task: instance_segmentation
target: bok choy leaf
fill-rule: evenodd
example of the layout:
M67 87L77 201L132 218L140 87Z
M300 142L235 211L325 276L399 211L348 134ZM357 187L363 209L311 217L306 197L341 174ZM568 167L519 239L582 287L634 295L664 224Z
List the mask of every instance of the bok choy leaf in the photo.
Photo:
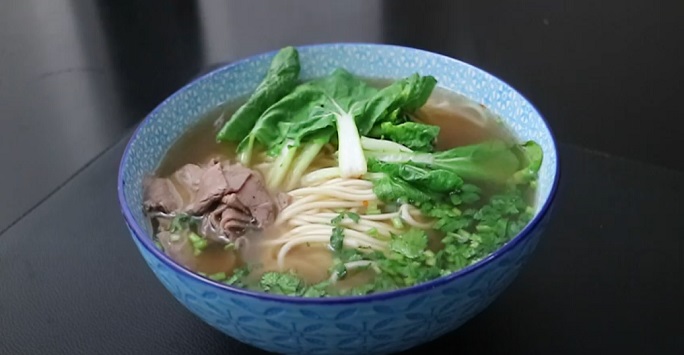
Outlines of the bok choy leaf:
M222 142L240 142L248 135L263 112L293 90L297 83L300 70L300 66L298 53L296 49L292 47L285 47L278 52L273 58L265 78L258 86L245 104L240 107L224 125L217 135L216 140Z

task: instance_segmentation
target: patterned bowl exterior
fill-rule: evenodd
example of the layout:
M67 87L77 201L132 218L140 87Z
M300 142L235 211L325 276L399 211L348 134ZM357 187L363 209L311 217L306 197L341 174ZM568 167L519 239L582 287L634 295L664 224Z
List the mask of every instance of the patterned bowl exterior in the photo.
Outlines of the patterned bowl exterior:
M251 92L263 77L274 52L252 57L216 70L190 83L162 103L144 120L131 139L121 161L118 184L119 199L126 223L144 259L165 287L188 309L209 324L236 339L271 352L298 354L328 354L391 353L411 348L455 329L489 305L513 280L534 249L548 218L559 175L556 150L552 134L541 116L528 101L508 85L482 70L448 57L412 48L372 44L326 44L299 48L303 79L319 77L327 74L337 67L343 67L360 76L378 78L400 78L416 72L437 77L440 86L469 97L485 105L502 117L514 134L521 140L533 139L543 147L544 157L536 200L538 212L528 226L513 240L484 260L456 273L410 288L369 296L322 299L308 299L270 295L231 287L202 278L172 261L153 245L141 207L141 182L144 174L154 170L169 146L202 115L223 102L243 97Z

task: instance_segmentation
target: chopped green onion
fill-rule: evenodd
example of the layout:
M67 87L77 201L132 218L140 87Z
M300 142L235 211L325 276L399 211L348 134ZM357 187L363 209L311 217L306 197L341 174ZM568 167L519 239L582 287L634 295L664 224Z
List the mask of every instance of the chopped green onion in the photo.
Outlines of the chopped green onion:
M381 211L378 206L377 202L369 202L368 206L366 209L366 214L370 215L381 214Z
M193 247L195 256L198 256L208 245L207 241L195 233L191 232L189 235L189 238Z
M192 243L194 244L199 242L202 238L198 235L195 233L190 233L189 236L188 236L191 242Z
M488 232L492 231L492 227L488 225L485 225L479 224L475 227L478 232Z
M223 281L227 279L226 273L224 272L219 272L208 276L208 278L209 278L215 281Z
M402 219L398 216L396 216L391 219L392 223L395 228L400 229L404 228L404 225Z

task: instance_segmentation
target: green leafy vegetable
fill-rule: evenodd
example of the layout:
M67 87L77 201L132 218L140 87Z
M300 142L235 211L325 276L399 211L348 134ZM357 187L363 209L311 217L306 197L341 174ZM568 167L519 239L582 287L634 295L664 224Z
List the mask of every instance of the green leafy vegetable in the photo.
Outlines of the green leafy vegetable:
M435 142L440 130L439 126L425 124L414 122L407 122L396 124L389 122L383 122L379 125L377 125L369 132L369 136L384 139L388 139L394 142L399 143L413 150L426 151L432 151Z
M430 202L433 198L433 194L422 190L398 178L384 174L381 178L373 180L373 191L378 198L385 201L408 203L419 206L424 203Z
M291 169L291 165L301 145L307 145L302 149L306 153L298 158L293 171L300 177L324 144L329 142L336 129L338 134L340 168L345 176L358 176L366 172L365 161L354 117L361 112L364 102L378 91L343 69L337 69L330 75L301 85L267 110L259 119L250 133L238 146L241 161L245 163L249 161L248 157L252 155L254 144L258 142L267 148L268 153L278 157L276 166L268 180L271 187L279 186Z
M377 154L377 153L382 152L390 153L397 152L403 152L410 153L413 151L405 146L395 142L389 140L369 138L364 136L361 139L362 146L365 151L372 151Z
M367 158L372 158L389 163L406 163L433 169L442 169L450 171L467 181L502 184L506 184L525 162L521 162L516 153L519 147L500 140L492 140L486 142L453 148L448 150L432 153L408 153L399 151L389 152L365 151Z
M366 136L376 124L380 124L384 122L401 123L398 121L403 121L403 114L411 113L423 106L431 94L437 82L435 78L431 76L421 76L416 73L406 78L396 81L390 85L382 89L365 105L363 115L363 120L359 121L359 130L362 135Z
M300 70L300 66L298 53L296 49L292 47L285 47L278 52L273 58L268 71L265 77L244 105L241 106L225 124L219 132L217 136L217 140L223 142L239 142L245 138L252 129L262 113L291 91L296 86Z
M360 136L371 129L375 122L393 121L392 117L404 112L412 112L425 102L436 82L433 77L422 77L416 74L379 91L343 69L337 69L328 76L299 85L291 92L265 110L238 146L239 159L245 166L249 164L257 143L265 147L269 154L277 157L275 167L267 178L268 185L272 188L278 187L286 181L287 187L293 187L324 145L330 141L337 131L338 155L338 163L341 177L358 177L366 173L367 169ZM422 136L416 136L413 140L426 139ZM399 132L390 128L392 136Z
M463 185L463 181L457 174L452 171L444 169L432 169L422 166L411 165L398 163L388 163L379 161L375 159L369 159L368 164L369 171L374 172L384 173L390 176L398 178L413 185L421 188L425 191L445 192L446 193L455 191Z
M520 149L516 151L520 160L524 162L523 167L512 176L511 183L516 184L527 184L536 180L538 172L541 166L543 158L543 152L541 147L535 141L529 141L519 147Z

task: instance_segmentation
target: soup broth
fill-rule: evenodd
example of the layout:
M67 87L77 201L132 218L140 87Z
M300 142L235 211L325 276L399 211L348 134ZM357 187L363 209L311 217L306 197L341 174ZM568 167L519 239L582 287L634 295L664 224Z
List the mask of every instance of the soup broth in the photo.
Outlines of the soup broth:
M517 235L535 212L531 203L542 152L533 141L518 145L499 117L480 104L458 94L434 87L434 78L414 76L398 81L361 80L340 68L323 79L289 88L290 94L262 109L256 122L245 123L245 112L255 109L252 97L219 106L186 131L168 150L155 172L145 180L145 207L157 245L175 261L204 276L230 285L292 296L317 297L368 294L406 287L448 274L479 261ZM340 86L335 94L320 91L322 87ZM236 119L252 128L243 133ZM277 64L272 74L288 66Z
M423 122L439 126L440 131L436 144L437 149L443 150L455 147L483 142L495 138L513 141L513 138L499 118L483 106L472 101L461 95L438 88L423 108L416 113L416 118ZM213 138L224 123L245 100L240 100L233 103L222 105L204 116L169 148L155 173L160 176L169 176L185 164L206 163L215 158L222 160L235 160L235 144L219 143ZM255 280L262 272L278 270L275 256L260 244L265 240L274 239L286 232L281 228L271 228L262 232L249 235L251 243L239 252L225 249L219 245L210 246L207 250L196 257L197 262L194 271L209 275L219 273L232 274L234 268L246 265L257 265L261 272L251 276ZM288 270L292 270L308 283L318 283L328 278L328 270L334 261L328 245L308 245L299 246L290 251L285 265ZM373 271L365 270L354 274L335 284L341 289L347 289L367 282L373 278ZM440 233L432 233L430 240L430 248L435 251L442 247L439 239ZM388 84L387 80L370 81L371 85L381 87Z

